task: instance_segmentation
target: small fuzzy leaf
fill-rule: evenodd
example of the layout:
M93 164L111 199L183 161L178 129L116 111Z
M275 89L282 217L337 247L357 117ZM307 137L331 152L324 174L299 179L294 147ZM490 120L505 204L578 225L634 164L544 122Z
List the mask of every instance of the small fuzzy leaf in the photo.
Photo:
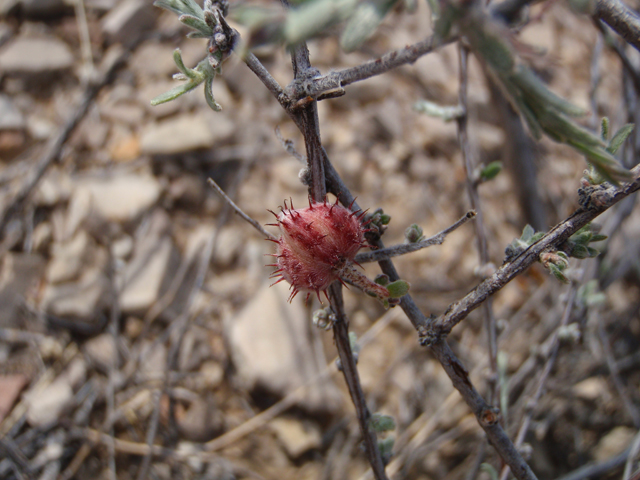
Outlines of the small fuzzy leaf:
M397 0L380 0L376 1L360 3L351 16L344 30L340 40L341 46L345 52L352 52L358 48L375 33L376 30L388 12L394 5Z
M464 109L459 106L442 106L427 100L423 100L416 102L413 106L413 108L416 112L423 113L432 117L440 118L447 122L458 118L464 115Z
M532 238L535 232L532 226L528 224L524 227L521 237L519 238L524 242L528 244Z
M174 62L180 72L188 78L195 80L203 81L203 77L201 73L198 72L194 69L190 69L186 67L183 61L181 54L181 50L179 48L174 50L173 55Z
M559 268L555 265L553 264L549 264L549 269L553 276L558 280L563 283L569 283L569 281Z
M405 295L409 292L410 288L410 284L403 280L398 280L387 285L388 292L389 290L390 297L395 298L399 298Z
M385 274L379 274L374 278L374 282L378 284L378 285L385 286L389 284L390 282L389 276Z
M378 448L382 457L385 462L388 462L391 457L392 457L394 444L395 444L395 440L393 436L390 436L386 438L378 441Z
M589 241L594 242L599 242L608 239L608 237L607 235L599 234L593 234L591 240Z
M625 141L632 132L635 126L634 124L627 124L622 127L615 133L608 146L606 150L612 154L615 154Z
M339 22L344 20L350 16L357 4L357 0L314 0L305 3L299 7L289 11L285 23L283 32L285 40L288 44L295 44L317 35L328 27Z
M606 142L608 141L610 124L609 121L608 117L603 117L601 121L601 132L600 132L602 140Z
M370 417L369 422L369 427L376 432L380 433L381 432L392 431L396 429L396 424L394 418L388 415L384 415L379 413L375 413Z
M207 36L211 36L213 34L213 30L203 19L189 15L181 15L178 20L185 25L197 31L203 35Z
M383 225L387 225L390 223L391 217L390 215L386 214L382 214L380 217L380 223Z
M590 257L589 253L588 249L589 248L584 245L580 244L575 244L571 250L570 255L575 258L582 259Z
M221 111L222 107L217 103L213 95L212 90L212 85L214 77L212 76L206 78L204 89L205 98L210 108L217 112Z
M152 5L169 10L179 14L179 15L184 14L200 18L204 21L204 14L202 8L193 0L156 0Z
M197 87L200 83L192 82L189 82L179 85L164 93L158 96L151 100L151 105L154 106L162 104L173 100Z
M590 258L594 258L598 256L600 253L600 251L592 247L587 246L586 249L587 247L588 254Z
M498 161L493 161L483 168L480 172L480 179L485 182L490 180L494 178L501 172L502 168L502 162Z
M519 65L516 72L512 77L513 82L532 98L547 108L552 107L558 111L567 115L575 117L584 116L587 112L586 110L574 105L551 91L547 87L537 76L533 71L524 65Z
M531 237L530 244L533 244L537 242L545 236L545 232L537 232Z

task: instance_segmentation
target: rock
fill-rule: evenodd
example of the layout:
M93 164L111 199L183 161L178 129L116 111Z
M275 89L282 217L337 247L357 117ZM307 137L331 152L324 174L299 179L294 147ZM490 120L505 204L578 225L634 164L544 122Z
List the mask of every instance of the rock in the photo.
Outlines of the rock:
M78 281L53 285L49 284L43 289L41 306L44 310L53 315L64 317L73 317L97 322L101 320L95 316L109 292L107 280L103 273L102 267L96 267L85 270ZM102 261L106 263L106 255L103 250L97 250L102 253Z
M288 284L281 282L270 289L267 283L260 289L242 311L234 317L225 319L224 326L232 360L236 368L238 383L249 390L262 389L278 397L283 397L319 375L325 366L317 359L323 357L323 352L316 352L310 338L309 324L310 320L301 300L297 299L291 305L286 301L289 295ZM334 384L329 380L312 384L304 397L298 403L301 408L311 412L332 412L337 408L340 396Z
M35 17L42 17L50 15L58 15L69 9L71 4L62 0L21 0L22 6L22 11L25 15Z
M212 115L202 113L196 114L187 113L159 122L151 124L143 128L141 135L141 148L143 153L153 155L163 154L167 155L181 153L211 147L218 142L229 138L235 130L235 124L224 116L211 111Z
M154 27L156 18L158 13L158 9L152 7L150 3L144 0L123 0L102 19L102 29L105 36L110 43L118 42L124 44L128 44L138 39L140 35L148 31Z
M229 267L233 262L242 252L245 242L245 238L242 229L230 226L221 230L218 235L215 262L218 265L224 267Z
M69 241L62 243L55 243L52 247L52 259L47 266L46 275L46 279L51 283L59 283L72 280L78 276L87 263L87 255L89 252L91 243L88 235L83 229Z
M144 117L144 110L137 103L121 102L111 104L103 105L100 110L101 114L108 119L117 122L132 126L137 126L143 123L142 122Z
M144 42L135 52L131 64L131 68L135 71L137 76L141 81L146 80L150 77L170 78L171 75L178 72L176 65L173 59L174 45L162 44L154 40L150 40ZM169 88L157 92L146 100L143 104L149 104L150 99L177 85L177 82L173 82ZM192 67L192 65L187 65L187 67Z
M602 377L590 377L578 383L573 386L573 392L578 398L590 401L594 401L600 398L607 392L608 388L606 380Z
M25 119L21 111L16 107L8 96L0 94L0 130L23 130L26 125Z
M19 374L15 374L11 375L0 375L0 423L10 413L13 406L23 388L27 385L28 379L25 375Z
M20 254L8 252L4 256L0 262L0 314L0 328L7 328L16 327L20 325L18 314L23 305L25 298L29 298L31 291L37 284L44 269L45 265L44 259L40 255L34 254Z
M288 455L292 458L296 459L309 450L320 447L322 442L321 434L317 426L309 422L304 422L286 418L276 418L269 423L269 427L273 430L277 438L283 446Z
M73 391L70 384L63 379L58 378L41 392L30 391L25 394L25 398L28 405L26 416L27 420L32 427L40 427L50 424L58 419L73 402Z
M74 62L74 58L67 44L55 37L41 38L19 37L11 41L0 52L0 72L9 73L39 74L59 71L71 68Z
M177 423L178 429L182 437L189 441L200 442L205 442L222 433L223 425L222 413L216 407L210 395L194 398L186 412L177 414Z
M122 286L120 297L120 307L124 313L138 313L146 311L162 294L171 280L170 276L178 262L178 255L171 238L167 233L169 221L165 213L159 211L152 218L146 234L139 238L134 250L133 257L122 272L119 282Z
M116 364L115 363L117 351L113 336L107 333L103 333L93 338L86 342L83 348L86 355L89 361L96 365L104 371L108 371L111 366Z
M77 187L72 196L85 196L91 203L92 209L107 220L119 222L133 220L157 202L160 196L162 189L158 181L151 175L120 172L106 178L93 178L78 181Z
M636 434L635 430L631 428L623 426L618 426L613 429L604 436L600 440L594 449L594 459L599 462L602 462L620 454L632 443L632 441Z
M145 342L143 349L144 358L139 367L139 373L146 379L159 379L164 378L165 366L166 368L167 350L163 344L158 344L154 345L150 342Z

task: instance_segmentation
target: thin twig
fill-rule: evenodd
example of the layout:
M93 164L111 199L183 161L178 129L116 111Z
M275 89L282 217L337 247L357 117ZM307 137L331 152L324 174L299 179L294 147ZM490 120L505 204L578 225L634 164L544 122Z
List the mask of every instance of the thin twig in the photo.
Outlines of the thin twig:
M475 218L477 212L473 211L469 211L455 223L433 236L414 243L401 244L369 252L358 254L355 258L356 263L364 263L377 262L394 257L403 255L417 251L435 245L441 245L444 241L448 234L456 230L470 220Z
M538 260L541 253L551 248L560 248L568 238L599 215L623 199L640 189L640 165L630 171L634 180L618 187L612 186L604 186L590 187L582 193L581 206L569 217L554 227L541 239L529 247L517 257L500 268L462 299L449 306L445 313L434 319L430 319L426 328L421 332L422 342L426 345L436 342L438 338L445 336L460 322L483 303L488 298L494 294Z
M235 210L235 212L262 234L265 237L274 240L278 238L268 232L255 220L242 211L239 206L237 206L213 179L209 178L208 182L218 193L223 199L226 202Z
M387 480L381 455L377 445L376 433L370 429L368 424L371 415L367 407L355 362L351 349L348 328L348 323L344 309L342 295L342 286L338 281L329 287L330 302L337 319L332 326L336 345L342 364L342 371L354 405L364 443L366 455L377 480ZM307 167L311 177L309 191L311 198L317 202L321 202L325 198L327 185L324 166L325 154L321 141L317 105L317 101L313 100L305 104L296 111L295 115L299 120L305 143L307 162ZM309 53L306 43L302 42L293 49L291 56L294 76L294 85L306 83L320 73L312 67L309 58ZM289 8L289 0L281 0L285 8ZM287 111L292 112L292 108Z
M596 463L591 463L579 468L572 472L559 478L558 480L577 480L598 479L606 477L606 474L623 465L626 461L632 448L631 445L621 453L604 461Z
M449 377L453 385L476 416L478 422L485 432L490 442L504 461L511 466L515 476L520 480L536 480L535 476L500 425L495 412L483 399L471 383L467 372L460 361L443 340L431 345L431 349ZM358 208L351 193L335 170L325 152L325 170L327 174L328 189L334 194L339 196L344 205L354 202L354 208ZM424 332L429 321L420 310L409 293L401 298L400 307L418 332ZM392 261L389 259L378 262L382 271L393 281L398 280L399 276ZM371 241L373 245L379 248L385 248L383 243L379 238ZM492 417L496 417L495 424Z
M527 402L527 406L518 432L516 436L515 445L518 449L522 445L529 429L530 424L534 414L534 410L545 388L546 383L553 368L558 355L559 347L559 332L557 328L549 343L549 355L547 359L535 391L531 397ZM559 328L561 328L567 325L571 316L577 292L577 284L572 284ZM509 467L505 466L501 473L500 480L506 480L510 471Z
M347 85L373 77L387 72L405 64L412 64L421 57L433 51L437 48L452 42L456 39L443 40L432 36L424 40L404 48L392 51L374 60L369 61L357 66L337 71L331 72L326 75L311 79L304 82L292 82L285 90L292 99L299 99L308 96L315 98L324 92L342 88Z
M467 192L470 201L471 207L476 213L475 227L480 268L490 263L486 234L477 183L474 178L475 167L468 135L468 101L467 97L468 83L468 63L469 49L463 45L459 43L459 104L464 113L456 119L458 128L458 137L465 167ZM488 339L489 363L491 374L489 382L490 395L489 402L494 404L500 397L500 386L498 378L497 355L497 343L496 322L492 306L492 299L488 298L481 306Z
M634 404L621 379L610 345L609 336L600 318L598 324L598 336L602 346L608 368L615 387L622 401L624 407L633 423L636 428L640 428L640 413Z

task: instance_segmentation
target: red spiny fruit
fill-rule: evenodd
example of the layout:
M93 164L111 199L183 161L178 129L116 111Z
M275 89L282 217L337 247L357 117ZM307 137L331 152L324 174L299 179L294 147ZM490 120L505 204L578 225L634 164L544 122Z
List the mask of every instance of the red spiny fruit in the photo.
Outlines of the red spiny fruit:
M280 229L281 235L277 242L277 263L272 265L278 268L271 276L280 278L275 283L285 280L291 284L292 291L289 300L293 299L299 291L307 292L307 300L312 291L319 295L321 291L325 292L331 283L339 279L345 267L352 264L359 249L365 245L365 229L360 221L365 212L352 212L341 205L327 203L326 198L323 203L309 202L309 208L293 209L293 205L282 208L280 214L273 213L277 219L277 225Z

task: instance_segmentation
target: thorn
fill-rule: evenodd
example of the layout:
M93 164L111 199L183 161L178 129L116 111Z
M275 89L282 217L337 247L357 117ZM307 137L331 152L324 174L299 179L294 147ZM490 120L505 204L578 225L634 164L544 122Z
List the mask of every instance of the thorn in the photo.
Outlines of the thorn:
M279 226L279 223L267 223L269 224L265 224L265 226L277 226L275 227Z
M324 290L323 293L324 293L326 298L329 303L330 303L330 299L329 298L326 290Z
M290 210L293 209L294 209L293 202L292 203L292 199L290 196Z
M323 303L320 296L319 291L318 289L315 289L318 300L321 303L319 304L323 304Z
M280 265L276 264L266 264L263 266L270 267L276 267ZM282 269L278 270L281 271L281 270ZM274 273L276 273L275 271Z
M309 209L312 210L313 210L313 206L312 202L311 195L308 196L309 205Z
M346 284L342 278L338 277L338 279L343 286L348 290L350 290L348 285Z
M271 287L285 280L285 278L283 277L281 278L275 282L270 285L269 287Z
M357 197L355 197L349 206L349 210L351 210L352 207L356 201Z
M336 196L336 202L335 200L334 205L337 205L339 201L340 197L340 196L339 192Z
M279 217L278 214L277 214L273 211L269 209L267 209L267 211L273 214L276 218L277 219Z
M352 262L359 267L363 269L364 269L361 264L354 260Z
M299 290L295 289L291 294L288 300L289 303L293 302L292 301L299 292Z
M305 298L305 305L308 305L309 302L309 298L311 294L311 292L308 292Z
M305 228L308 228L306 229L310 228L310 227L314 222L312 221L308 223Z
M263 256L267 256L278 257L278 255L277 254L269 253L265 253L267 254L263 254Z
M275 242L274 243L278 244L281 243L277 240L269 238L264 239L267 241Z

